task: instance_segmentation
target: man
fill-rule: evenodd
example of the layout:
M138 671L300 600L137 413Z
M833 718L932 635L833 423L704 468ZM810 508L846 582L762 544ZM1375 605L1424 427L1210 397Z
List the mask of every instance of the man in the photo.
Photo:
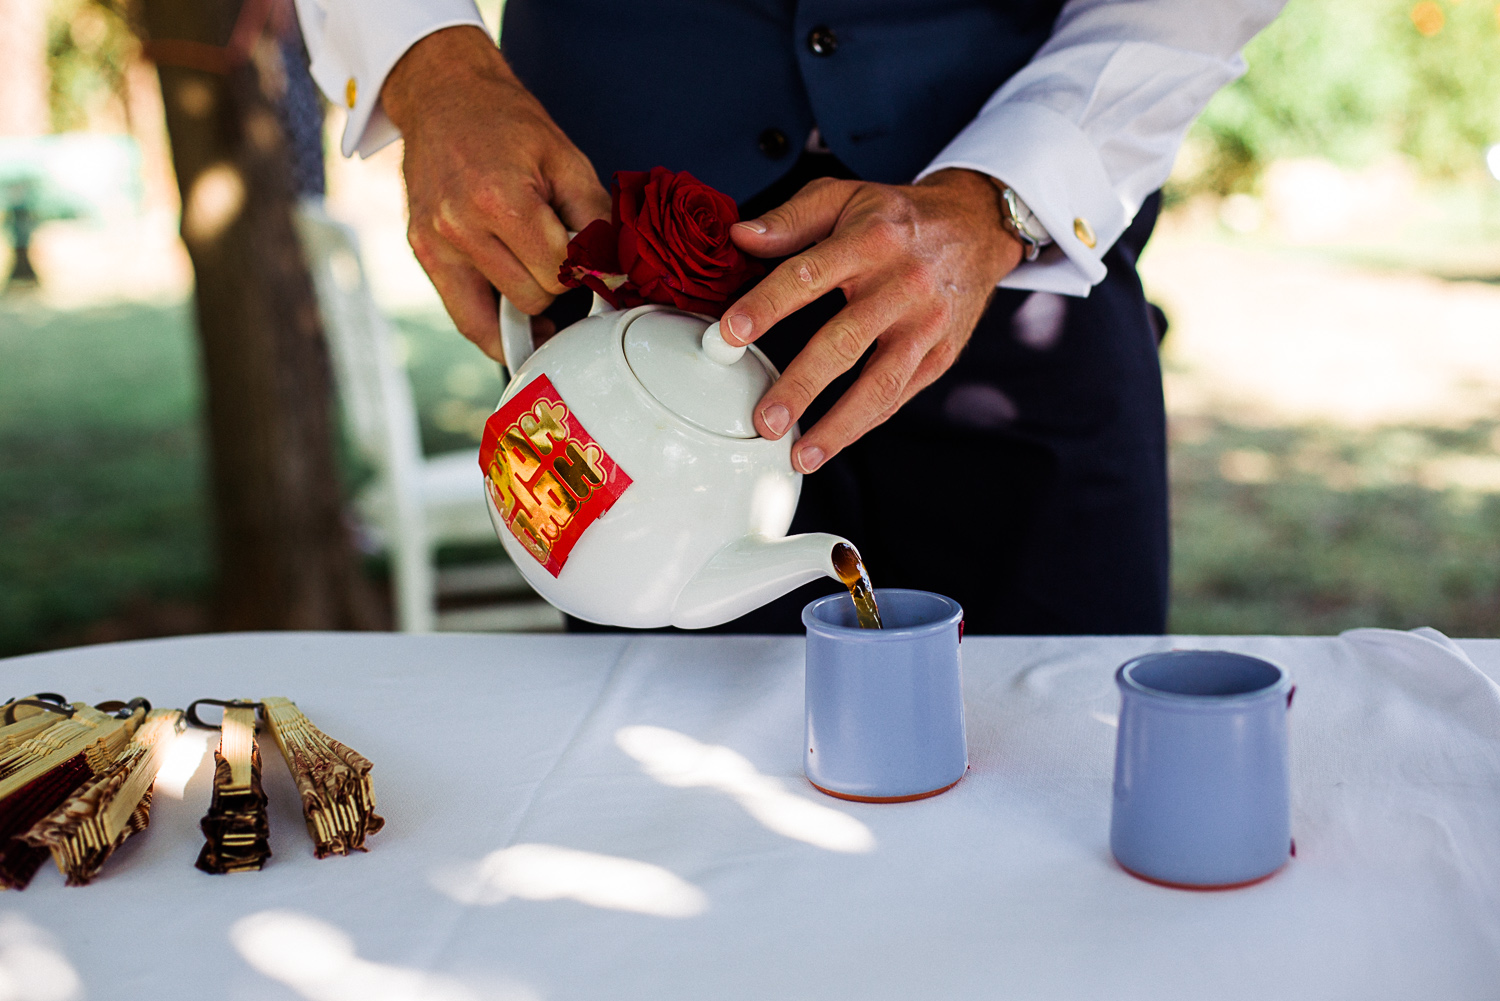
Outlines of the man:
M411 244L461 332L498 360L495 288L534 316L553 304L568 232L610 212L604 181L616 170L685 169L742 202L733 240L748 253L782 263L724 314L726 340L759 343L784 372L755 409L758 433L777 439L802 422L792 462L808 475L793 530L837 531L859 544L878 584L933 589L958 598L974 631L1033 633L1164 631L1168 578L1165 434L1155 330L1134 269L1182 134L1213 93L1243 70L1239 49L1278 12L1283 0L1008 0L641 0L509 0L499 52L467 0L297 0L316 80L351 110L343 150L369 152L404 134ZM796 631L800 592L734 626Z

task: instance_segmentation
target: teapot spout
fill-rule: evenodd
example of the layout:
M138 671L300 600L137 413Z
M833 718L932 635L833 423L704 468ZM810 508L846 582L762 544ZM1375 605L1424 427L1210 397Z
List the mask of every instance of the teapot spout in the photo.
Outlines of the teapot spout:
M810 533L776 539L752 535L733 542L718 552L688 583L678 598L672 614L672 625L687 629L704 628L726 622L773 600L801 585L823 576L838 578L831 558L834 547L848 541L832 534Z

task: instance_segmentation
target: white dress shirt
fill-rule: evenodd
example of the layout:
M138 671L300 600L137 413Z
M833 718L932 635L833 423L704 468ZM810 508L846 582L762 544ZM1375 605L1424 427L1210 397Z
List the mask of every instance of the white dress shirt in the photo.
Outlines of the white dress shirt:
M1007 81L919 176L953 166L981 171L1013 187L1056 241L1034 262L1022 263L1001 286L1083 296L1106 275L1103 255L1123 233L1146 197L1166 180L1186 130L1217 90L1244 72L1241 48L1279 12L1286 0L1072 0L1064 6L1049 40L1023 69ZM405 51L425 35L455 25L485 26L472 0L295 0L316 81L330 99L349 108L341 146L345 155L373 153L400 135L380 107L379 96L386 76Z

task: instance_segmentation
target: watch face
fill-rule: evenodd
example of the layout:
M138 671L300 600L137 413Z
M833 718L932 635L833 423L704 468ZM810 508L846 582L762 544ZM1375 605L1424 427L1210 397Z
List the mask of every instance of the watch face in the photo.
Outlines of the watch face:
M1034 217L1012 188L1004 187L1002 194L1002 218L1005 226L1023 245L1023 258L1028 261L1035 260L1039 252L1040 244L1032 225Z
M1012 224L1018 232L1018 237L1041 246L1052 242L1050 235L1029 208L1012 189L1006 188L1004 202Z

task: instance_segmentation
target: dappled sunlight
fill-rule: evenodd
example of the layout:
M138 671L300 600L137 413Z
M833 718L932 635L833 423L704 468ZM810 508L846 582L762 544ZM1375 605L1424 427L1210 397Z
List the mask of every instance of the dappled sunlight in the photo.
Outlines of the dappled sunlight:
M305 914L287 910L269 910L244 917L232 926L228 937L243 958L260 973L286 985L310 1001L481 1001L481 996L454 979L407 967L372 962L357 956L352 938L333 925ZM539 1001L538 994L514 984L499 993L487 990L484 997L515 1001Z
M1217 454L1216 475L1225 482L1252 486L1302 481L1316 482L1328 490L1340 493L1410 487L1437 492L1449 491L1477 495L1500 494L1500 428L1483 434L1490 421L1459 429L1435 426L1392 427L1368 431L1312 426L1270 429L1237 427L1191 416L1173 418L1170 433L1180 466L1183 455L1219 435L1252 436L1266 440L1272 450L1254 446L1227 448Z
M82 983L77 973L50 935L20 914L12 912L0 915L0 1001L73 1001L83 997Z
M218 239L240 216L244 208L247 195L244 179L238 169L229 163L217 163L207 168L195 179L190 187L183 212L182 232L187 242L194 246L207 245Z
M706 911L709 898L698 888L665 868L650 863L547 844L519 844L490 853L477 864L447 868L433 875L434 887L460 903L479 905L497 904L513 897L535 901L568 899L594 907L671 918L690 918Z
M660 727L640 725L623 727L616 734L616 744L641 765L648 775L665 785L681 788L706 787L729 795L756 820L776 833L831 851L850 853L872 852L876 838L863 823L837 810L789 792L778 778L761 774L747 758L728 747L706 744L679 732Z
M1423 274L1361 267L1322 256L1282 253L1261 244L1222 240L1216 224L1202 225L1188 212L1167 217L1142 257L1141 272L1149 297L1164 307L1172 324L1163 344L1167 410L1175 418L1193 416L1264 427L1320 424L1368 430L1400 425L1462 426L1491 418L1500 399L1500 352L1493 351L1493 331L1500 327L1500 287L1485 281L1446 281ZM1365 215L1379 224L1379 212Z
M1440 455L1422 465L1418 475L1418 482L1427 489L1436 490L1453 489L1485 494L1500 494L1500 456L1486 455Z
M162 765L155 779L154 794L181 800L184 796L186 786L202 764L210 749L210 739L215 735L210 731L199 729L189 729L175 736L164 757Z
M1270 482L1277 478L1277 471L1274 459L1265 452L1255 449L1235 449L1224 452L1219 458L1219 471L1222 478L1229 482L1244 484L1261 484Z

